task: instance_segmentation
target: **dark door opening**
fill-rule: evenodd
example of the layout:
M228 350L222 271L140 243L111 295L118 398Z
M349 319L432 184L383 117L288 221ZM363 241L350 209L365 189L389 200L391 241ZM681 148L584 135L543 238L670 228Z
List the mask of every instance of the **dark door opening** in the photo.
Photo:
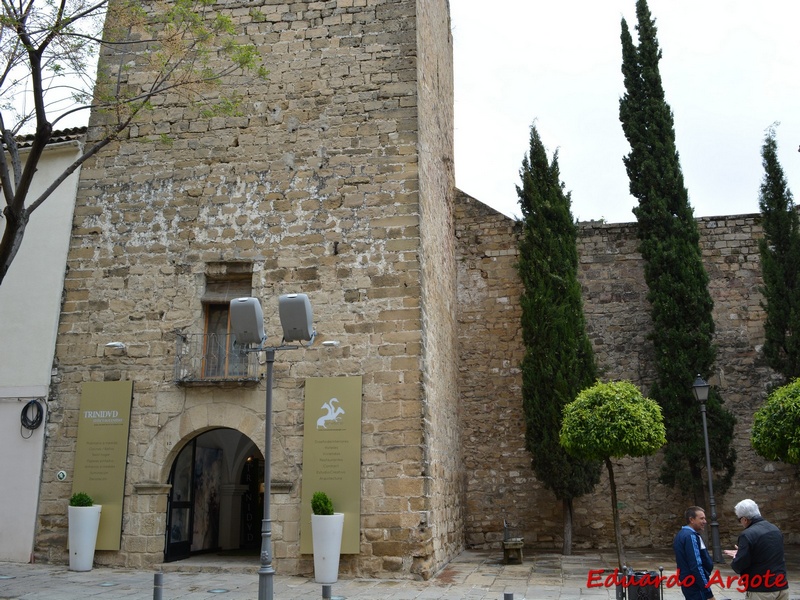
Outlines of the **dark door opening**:
M196 554L219 551L229 552L260 548L261 511L263 506L263 461L261 454L251 440L237 431L223 428L206 432L189 441L181 450L173 463L168 482L172 485L168 498L165 549L165 562L184 559Z
M165 556L165 561L168 562L187 558L190 554L192 540L193 518L192 512L193 506L193 492L194 458L195 442L194 440L183 448L175 461L170 475L169 482L172 486L168 500L167 537Z
M240 541L240 549L258 551L261 546L261 530L263 517L264 495L264 461L252 456L252 459L248 459L242 470L240 482L246 489L242 496L242 511Z

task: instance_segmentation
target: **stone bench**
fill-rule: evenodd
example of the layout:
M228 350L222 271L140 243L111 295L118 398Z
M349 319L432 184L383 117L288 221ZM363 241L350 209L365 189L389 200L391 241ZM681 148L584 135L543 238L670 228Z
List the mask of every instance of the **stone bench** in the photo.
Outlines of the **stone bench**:
M524 543L523 538L511 538L503 540L503 548L504 556L503 560L504 564L523 564L523 549Z

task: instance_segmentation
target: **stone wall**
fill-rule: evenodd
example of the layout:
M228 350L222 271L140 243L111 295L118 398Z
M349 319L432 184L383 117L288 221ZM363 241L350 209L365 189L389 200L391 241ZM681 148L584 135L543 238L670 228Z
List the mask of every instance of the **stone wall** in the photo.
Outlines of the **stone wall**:
M453 147L454 115L452 44L448 2L417 1L417 19L420 179L420 216L424 358L423 368L425 436L423 448L425 485L421 498L411 500L412 504L429 505L420 525L420 532L433 543L417 560L421 564L413 570L429 574L464 548L464 498L463 471L458 450L460 446L460 432L457 414L458 401L457 386L458 355L456 333L456 277L453 205L455 188Z
M343 574L427 578L462 548L463 512L455 422L455 273L452 248L452 114L439 105L452 106L452 65L447 0L340 0L286 4L267 1L254 13L249 3L230 0L220 5L263 54L271 75L263 84L235 76L224 83L243 93L242 116L205 118L193 107L171 95L136 123L129 136L88 161L82 169L58 340L36 548L37 559L65 561L67 483L55 482L54 472L73 467L78 403L84 381L134 380L134 392L121 552L98 552L99 563L137 567L163 561L167 479L177 452L200 432L216 427L236 428L264 450L264 381L253 387L180 387L172 383L177 333L203 333L205 285L227 269L249 272L253 295L262 300L269 337L278 337L277 295L301 291L309 294L321 339L340 340L340 347L280 352L275 363L273 479L295 483L273 501L275 565L282 573L311 573L311 556L299 554L304 378L315 376L363 375L361 554L343 556ZM142 80L144 66L123 75L133 84ZM125 351L105 348L109 341L124 341ZM424 26L417 29L418 10L424 11ZM101 122L94 114L89 135Z
M521 288L515 271L517 223L464 194L458 194L456 206L459 299L460 387L465 462L468 472L467 544L476 547L496 547L502 535L503 518L523 529L527 545L543 548L560 548L563 524L560 502L534 477L524 442L519 366L522 356L518 300ZM713 298L718 352L715 375L710 382L718 387L727 407L736 414L735 445L739 458L732 488L717 500L721 537L724 547L734 543L739 530L732 518L734 503L747 496L757 500L767 517L783 528L789 541L800 540L800 523L792 507L800 491L793 467L757 458L748 443L753 411L763 402L768 385L776 381L761 352L764 316L759 289L761 281L757 241L762 234L759 215L699 218L703 256ZM636 224L582 223L580 228L579 257L587 325L603 380L629 379L646 391L654 374L652 348L646 338L650 327L642 260L637 248ZM625 543L631 547L668 546L691 499L657 483L660 456L614 461ZM606 473L593 494L575 501L575 547L606 547L614 544Z
M310 294L321 339L339 340L342 345L281 352L275 365L273 478L288 484L273 492L274 558L279 572L309 574L313 563L299 550L304 378L320 376L363 375L361 553L342 557L342 574L427 578L465 546L498 547L505 519L523 530L528 546L560 547L562 507L533 476L524 442L519 367L521 359L515 223L462 193L453 205L452 47L447 0L333 0L284 4L269 0L253 12L245 1L227 0L219 4L262 52L271 73L266 83L235 76L224 84L242 91L242 117L206 117L179 97L168 96L132 127L127 137L86 162L81 173L52 381L35 553L37 560L66 561L66 505L71 483L55 481L57 470L72 472L81 386L85 381L133 380L134 390L121 552L99 552L99 563L143 568L163 560L168 473L181 447L202 432L219 426L237 430L264 450L264 380L248 387L184 387L173 383L177 336L204 332L204 296L225 272L243 275L264 308L268 335L278 337L276 295L301 291ZM773 377L763 361L756 216L700 219L701 241L714 299L719 355L714 382L737 417L738 474L732 490L719 500L723 541L732 541L731 507L742 496L752 496L795 542L800 528L791 505L799 491L793 468L757 459L747 443L752 414ZM580 267L589 332L605 379L629 378L646 390L653 373L644 285L633 225L594 224L581 226ZM626 543L632 546L667 545L689 500L657 483L659 457L616 461ZM613 545L606 479L593 495L577 500L574 541L578 547ZM140 56L138 68L121 74L133 86L144 80L145 60ZM101 116L93 115L89 136L96 136ZM125 350L105 347L111 341L125 342Z

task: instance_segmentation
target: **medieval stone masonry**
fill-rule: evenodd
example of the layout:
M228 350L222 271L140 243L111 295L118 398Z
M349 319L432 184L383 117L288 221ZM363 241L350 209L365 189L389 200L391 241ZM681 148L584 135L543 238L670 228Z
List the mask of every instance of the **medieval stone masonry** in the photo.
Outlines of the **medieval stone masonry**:
M268 336L278 336L277 295L304 291L311 298L320 339L337 339L342 345L281 353L275 365L273 478L288 483L273 492L275 563L280 572L311 572L311 557L299 552L304 377L363 375L361 554L343 556L342 572L426 578L463 548L463 485L457 450L460 444L456 412L455 264L452 209L453 181L452 42L446 0L336 0L318 2L260 3L225 1L218 4L261 50L271 74L266 82L230 79L244 96L241 117L204 118L194 108L171 96L133 126L129 137L89 161L82 169L59 333L36 551L38 558L65 561L67 484L54 480L55 467L72 470L81 385L86 381L133 380L134 392L121 552L98 552L98 563L144 566L164 561L169 473L180 449L201 433L219 427L238 431L264 451L264 381L242 385L177 385L176 351L210 330L230 293L248 291L263 302ZM109 341L124 341L125 349L106 348ZM130 85L140 81L135 69L128 74Z
M278 339L277 296L295 291L309 294L320 339L314 347L279 353L275 365L272 508L274 561L278 573L311 574L311 556L300 552L304 382L309 377L362 376L360 549L342 557L342 575L428 578L465 547L499 548L505 518L523 530L528 547L559 548L561 505L533 476L524 443L519 367L522 356L516 270L516 222L455 191L453 169L453 72L449 12L447 0L331 0L295 2L220 0L218 6L260 50L271 73L264 83L236 77L225 82L243 94L242 116L206 118L177 96L170 96L134 124L128 136L88 161L81 172L56 350L35 549L36 560L66 562L68 480L57 481L56 472L73 470L81 389L89 381L133 381L134 389L120 551L98 551L97 563L145 568L163 562L178 534L168 511L179 455L211 437L236 452L224 456L218 536L210 544L235 549L245 542L244 519L253 513L250 461L264 456L264 366L238 359L228 342L227 301L246 294L262 302L268 336ZM759 350L763 337L757 240L761 233L757 215L700 219L701 238L715 306L719 355L714 383L737 416L738 469L733 488L719 501L725 546L737 535L727 517L736 501L748 495L796 542L800 528L793 505L799 490L793 469L756 458L747 441L752 415L773 378ZM629 379L646 390L652 376L646 292L634 225L581 225L581 277L589 329L604 379ZM658 456L621 462L618 482L626 543L632 546L667 545L690 499L657 484ZM576 502L575 539L577 547L613 546L606 481L592 495ZM138 86L144 62L122 75ZM88 135L103 123L94 114ZM321 340L339 340L339 347L321 346Z
M459 363L464 466L467 473L467 546L495 548L502 538L504 518L523 529L527 546L559 549L563 526L560 502L534 478L525 448L519 367L524 351L521 341L519 297L521 289L515 270L518 224L461 192L456 201L456 230L459 273ZM731 548L740 532L733 518L733 506L746 496L757 500L764 514L782 528L789 544L800 540L800 526L794 506L800 493L794 466L766 461L755 455L749 441L753 412L765 399L769 385L776 381L762 354L764 312L759 288L762 284L757 242L762 235L759 215L705 217L698 220L704 263L710 279L718 352L712 384L718 386L725 404L738 417L734 440L739 459L732 487L723 496L716 494L722 546ZM592 222L579 225L579 270L588 330L603 381L629 379L646 392L653 378L653 358L647 335L651 328L636 224L607 224ZM682 525L682 513L694 500L658 483L659 455L653 457L619 460L617 481L624 540L631 547L668 547L676 530ZM574 539L576 547L614 547L607 477L605 473L594 494L575 501L576 517Z

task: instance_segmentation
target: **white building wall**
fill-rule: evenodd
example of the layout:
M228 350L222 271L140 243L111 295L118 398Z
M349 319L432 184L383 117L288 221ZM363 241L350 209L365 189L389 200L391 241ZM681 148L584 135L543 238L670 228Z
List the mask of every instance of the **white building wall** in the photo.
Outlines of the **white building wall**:
M67 180L31 216L22 245L0 288L0 481L7 493L0 495L0 561L29 562L32 553L43 455L46 408L58 324L68 248L78 180L79 170ZM76 141L49 147L42 159L32 188L31 199L35 197L79 155L80 147ZM30 399L38 399L45 411L45 418L41 426L34 430L25 429L21 423L22 410Z

